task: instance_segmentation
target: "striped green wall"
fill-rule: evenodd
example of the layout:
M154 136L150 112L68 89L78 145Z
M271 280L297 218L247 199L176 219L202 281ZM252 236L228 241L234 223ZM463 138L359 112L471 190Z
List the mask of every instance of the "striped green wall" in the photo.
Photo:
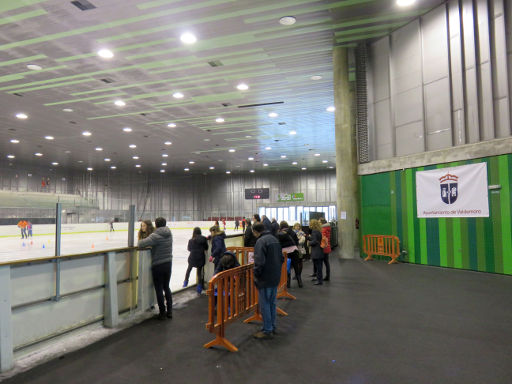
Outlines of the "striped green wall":
M367 234L375 234L398 235L402 248L408 252L400 258L404 262L505 274L512 274L512 241L511 218L512 194L512 154L436 165L369 175L360 176L361 206L361 236ZM488 185L501 185L501 189L489 191L490 218L460 218L418 219L416 212L416 171L471 164L487 161L488 167Z

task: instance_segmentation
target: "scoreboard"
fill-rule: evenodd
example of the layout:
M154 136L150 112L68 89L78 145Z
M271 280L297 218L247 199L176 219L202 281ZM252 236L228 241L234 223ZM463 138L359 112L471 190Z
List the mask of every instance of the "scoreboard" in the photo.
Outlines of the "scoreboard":
M245 199L249 200L254 199L269 199L269 188L248 188L250 189L245 189Z

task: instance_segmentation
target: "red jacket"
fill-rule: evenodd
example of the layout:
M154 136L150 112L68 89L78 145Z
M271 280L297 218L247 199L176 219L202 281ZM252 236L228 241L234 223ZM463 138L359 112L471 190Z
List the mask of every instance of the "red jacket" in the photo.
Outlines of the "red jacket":
M330 240L331 236L331 228L330 224L327 223L322 226L322 231L321 229L322 236L324 236L326 237L328 241L327 240L328 245L324 248L323 247L323 252L326 254L330 253L332 251L331 248Z

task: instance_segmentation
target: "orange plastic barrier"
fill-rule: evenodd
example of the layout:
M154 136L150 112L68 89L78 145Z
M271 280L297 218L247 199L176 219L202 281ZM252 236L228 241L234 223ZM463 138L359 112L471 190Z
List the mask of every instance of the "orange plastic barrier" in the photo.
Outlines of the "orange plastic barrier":
M398 259L400 251L399 240L398 236L378 235L364 235L363 238L363 251L368 255L365 259L365 261L372 260L372 255L380 255L387 256L391 257L391 261L387 262L390 264L398 263L397 259Z
M226 325L246 314L253 309L258 307L258 292L254 282L254 264L248 264L219 273L212 278L209 283L207 292L209 303L209 308L208 321L205 328L210 332L215 334L216 338L203 346L209 348L216 345L220 345L226 347L229 351L234 352L239 351L230 341L225 338L225 331Z
M248 264L254 261L252 261L252 257L254 253L254 248L252 247L227 247L228 252L229 251L234 252L240 264L240 265L244 265Z

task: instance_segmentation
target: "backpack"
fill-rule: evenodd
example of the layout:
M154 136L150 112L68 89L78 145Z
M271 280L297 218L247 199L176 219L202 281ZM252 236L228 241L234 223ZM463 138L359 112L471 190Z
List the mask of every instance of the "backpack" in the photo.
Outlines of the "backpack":
M321 244L320 242L320 247L323 249L327 247L328 247L329 243L327 237L322 235Z

